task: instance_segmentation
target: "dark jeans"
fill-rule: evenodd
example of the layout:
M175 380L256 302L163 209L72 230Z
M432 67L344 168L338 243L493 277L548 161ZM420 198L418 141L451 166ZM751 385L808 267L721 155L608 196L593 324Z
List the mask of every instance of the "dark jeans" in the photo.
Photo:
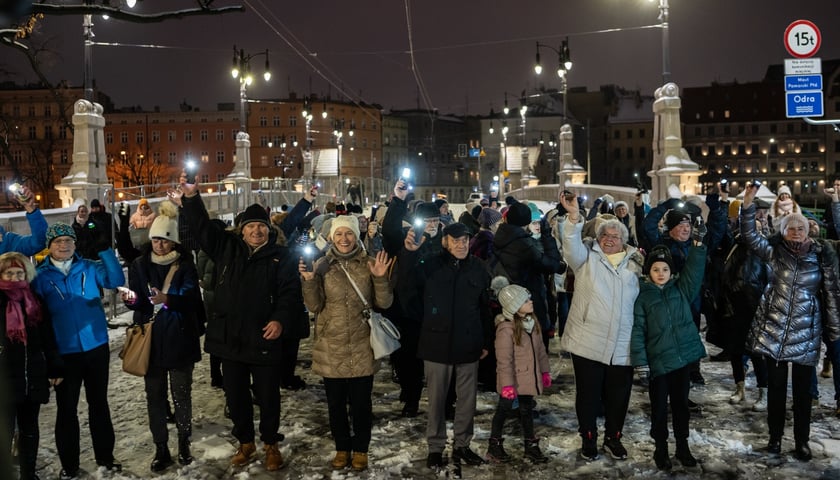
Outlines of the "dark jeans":
M367 453L371 439L372 421L372 401L373 375L364 377L344 378L324 378L324 383L328 406L330 428L334 438L336 451L347 451ZM352 417L352 430L351 430L349 417Z
M192 406L191 397L192 375L195 364L191 363L181 368L173 369L150 366L148 373L144 378L150 429L154 443L167 443L168 439L167 415L168 411L167 382L171 390L174 406L175 419L179 437L190 437L192 428L191 421Z
M608 365L572 354L572 358L575 377L576 391L575 406L579 427L579 431L582 435L592 431L593 436L597 435L596 419L602 402L604 407L605 419L605 434L611 437L622 431L630 400L633 376L633 368L629 366Z
M14 434L15 426L17 424L20 474L21 480L27 480L35 477L35 471L39 440L39 431L38 420L41 403L29 401L7 405L7 423L6 442L2 445L10 445Z
M222 373L221 366L222 361L220 357L213 355L209 355L211 382L216 383L221 383L223 379Z
M407 404L415 405L419 403L423 388L424 370L423 360L419 359L417 355L417 348L419 340L419 326L408 321L404 321L399 324L401 347L391 355L392 365L398 376L401 389L400 399Z
M688 365L663 375L656 376L650 379L649 394L651 405L651 424L650 435L657 442L666 441L668 437L668 406L670 398L674 436L678 441L687 439L689 434L689 421L688 394L690 386L689 372Z
M115 438L107 396L109 377L110 354L108 343L86 352L63 355L62 359L65 365L63 381L55 387L56 397L56 414L55 441L62 467L70 473L79 470L80 440L80 430L78 414L78 406L82 384L84 384L88 413L89 426L96 463L100 465L112 463Z
M529 395L520 395L518 398L519 405L518 412L521 424L523 439L531 439L535 438L533 415L533 410L536 404L533 396ZM498 406L492 420L490 438L503 438L505 420L514 412L513 405L513 401L499 396Z
M294 383L294 378L300 343L300 339L281 336L281 361L280 365L281 377L281 385L288 385Z
M231 419L234 425L232 434L241 443L247 443L254 442L255 435L254 424L254 411L251 390L260 407L260 415L259 428L261 441L267 444L273 444L281 440L279 432L280 414L280 370L277 365L264 365L248 364L223 358L222 362L224 389Z
M739 350L730 350L730 362L733 374L733 378L736 383L745 380L744 349L742 348ZM750 354L749 358L753 365L756 378L756 383L759 388L767 388L767 369L764 357L760 355Z
M562 336L565 328L569 311L570 295L566 292L557 292L556 296L557 310L557 320L556 336Z
M765 357L768 369L768 397L767 422L771 439L782 439L785 422L788 371L788 362L778 362L769 357ZM809 391L812 376L815 372L815 367L792 363L791 374L794 426L794 440L800 442L808 441L810 436L810 422L812 399Z

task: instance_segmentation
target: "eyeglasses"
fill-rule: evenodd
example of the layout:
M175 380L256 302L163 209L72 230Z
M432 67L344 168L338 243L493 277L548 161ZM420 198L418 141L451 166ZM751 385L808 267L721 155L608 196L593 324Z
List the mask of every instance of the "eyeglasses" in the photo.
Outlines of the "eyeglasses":
M457 238L449 237L449 242L458 245L465 245L469 243L469 239L468 235L467 236Z
M20 280L24 280L26 277L26 271L16 271L8 269L4 271L0 275L4 280L14 280L12 279Z

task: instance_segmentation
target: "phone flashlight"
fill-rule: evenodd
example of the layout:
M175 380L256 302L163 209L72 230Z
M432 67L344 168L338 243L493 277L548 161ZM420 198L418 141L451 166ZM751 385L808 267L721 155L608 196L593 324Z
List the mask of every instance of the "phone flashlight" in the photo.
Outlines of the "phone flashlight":
M185 165L186 183L191 184L196 184L196 174L197 166L195 161L191 160L186 160Z
M410 179L411 175L411 169L407 167L405 167L402 171L400 178L400 180L404 182L405 185L401 186L399 189L404 190L408 189L408 180Z
M425 219L418 218L414 220L413 230L414 234L414 240L415 244L419 245L423 235L425 228Z

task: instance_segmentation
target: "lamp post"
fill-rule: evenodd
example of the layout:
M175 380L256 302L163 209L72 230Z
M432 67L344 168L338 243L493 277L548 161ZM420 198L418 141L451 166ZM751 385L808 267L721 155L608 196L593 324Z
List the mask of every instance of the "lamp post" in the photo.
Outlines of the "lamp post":
M247 96L246 89L253 81L250 64L251 59L260 56L265 56L265 69L263 75L265 81L268 82L272 76L269 67L269 52L267 48L264 52L252 54L246 54L242 48L238 50L234 44L234 54L231 72L232 77L239 80L240 86L240 132L246 132L247 117L246 112Z
M668 83L671 79L669 45L669 5L668 0L659 0L659 19L661 23L662 35L662 59L663 71L662 75L663 79L663 85ZM652 2L653 0L648 0Z
M775 138L770 138L768 142L770 142L769 143L765 151L765 172L763 173L766 173L770 171L769 166L769 154L773 144L775 144Z
M92 80L93 70L92 62L93 38L95 37L93 30L92 14L83 14L83 21L84 55L84 90L85 100L94 101ZM125 0L125 3L128 8L133 8L136 4L136 0ZM108 2L102 2L107 4Z
M563 107L563 118L565 122L567 115L567 74L571 69L573 64L570 56L568 37L561 42L560 48L555 48L549 45L536 42L536 61L534 66L534 70L537 75L541 75L542 68L539 50L543 48L549 49L558 55L558 63L557 74L562 83Z

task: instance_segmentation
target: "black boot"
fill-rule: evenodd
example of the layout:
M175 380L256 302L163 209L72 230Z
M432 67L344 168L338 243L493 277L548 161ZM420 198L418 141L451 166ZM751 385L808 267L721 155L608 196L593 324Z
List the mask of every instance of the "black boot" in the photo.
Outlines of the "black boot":
M487 457L489 461L493 462L508 463L511 459L510 455L504 450L503 445L503 438L494 438L490 437L489 442L487 453Z
M683 466L688 467L693 467L697 465L697 460L692 455L688 446L687 439L677 440L676 450L675 454L675 458L681 462Z
M536 464L545 463L549 460L541 451L539 447L539 439L535 438L530 439L525 439L524 444L524 451L525 457L529 459L532 463Z
M167 445L165 442L155 443L156 451L155 456L151 464L150 469L154 472L159 472L164 470L173 464L173 462Z
M794 456L801 461L810 461L812 458L812 453L807 441L795 441L795 447Z
M38 437L34 435L28 435L20 434L18 439L20 475L20 480L37 480L36 469L36 463L38 448Z
M190 451L190 440L188 436L179 436L178 445L178 462L182 465L187 465L193 462L193 458Z
M653 458L657 467L661 470L670 470L672 466L668 451L668 445L667 441L656 441L655 445L656 445L654 453Z

